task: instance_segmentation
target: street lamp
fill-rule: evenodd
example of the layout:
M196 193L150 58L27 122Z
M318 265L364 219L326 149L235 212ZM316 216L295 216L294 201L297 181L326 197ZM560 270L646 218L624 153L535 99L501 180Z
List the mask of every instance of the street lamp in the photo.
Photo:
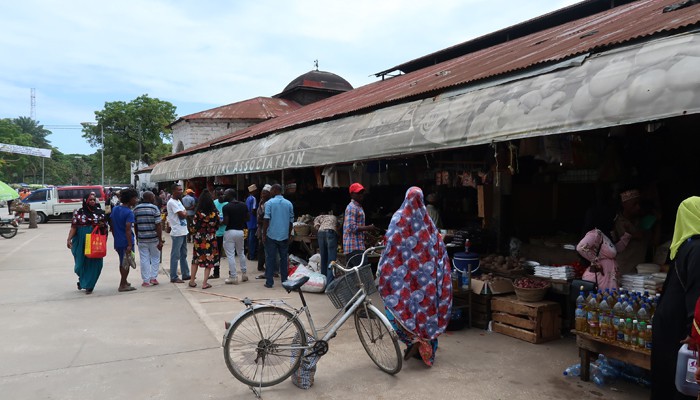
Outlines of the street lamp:
M104 135L103 126L104 125L100 124L99 125L101 129L101 186L105 187L104 186ZM97 126L98 124L95 122L84 122L81 124Z

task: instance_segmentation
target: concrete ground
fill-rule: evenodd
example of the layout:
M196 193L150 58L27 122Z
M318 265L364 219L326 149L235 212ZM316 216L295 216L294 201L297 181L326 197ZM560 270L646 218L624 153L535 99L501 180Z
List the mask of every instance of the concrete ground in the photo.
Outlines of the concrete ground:
M292 305L300 305L297 294L288 295L276 282L274 289L265 289L260 279L237 285L225 285L223 279L212 280L213 287L205 294L184 284L169 284L167 274L169 242L165 248L159 286L142 288L138 269L131 272L130 281L138 290L126 293L116 292L119 279L116 252L110 251L95 292L89 296L76 289L72 255L65 245L69 224L64 222L50 222L32 230L23 225L15 239L0 239L0 338L0 399L231 399L254 398L250 389L233 378L224 364L221 345L225 322L243 310L241 302L212 294L244 298L282 298ZM399 374L390 377L377 369L364 351L351 324L346 324L336 338L330 342L330 352L320 360L313 387L305 392L288 381L262 391L265 399L386 399L426 398L515 399L642 399L648 397L648 389L622 382L603 387L561 375L566 367L577 362L577 350L571 337L537 345L478 329L449 332L440 337L440 345L434 367L427 368L417 360L408 360ZM336 311L324 294L308 294L307 298L317 324L330 318ZM251 261L249 275L253 278L258 272ZM229 270L223 265L222 274Z

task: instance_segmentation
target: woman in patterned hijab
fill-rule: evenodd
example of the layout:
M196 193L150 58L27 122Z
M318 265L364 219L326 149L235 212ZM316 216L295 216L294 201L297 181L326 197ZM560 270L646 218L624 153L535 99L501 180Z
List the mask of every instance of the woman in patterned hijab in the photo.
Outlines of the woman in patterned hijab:
M378 268L380 293L387 309L387 313L402 341L408 345L405 355L406 359L418 353L427 366L432 366L437 348L437 337L445 331L451 315L452 287L450 265L445 246L434 224L428 215L424 202L422 189L412 186L407 192L402 206L394 213L385 237L386 247L381 257Z

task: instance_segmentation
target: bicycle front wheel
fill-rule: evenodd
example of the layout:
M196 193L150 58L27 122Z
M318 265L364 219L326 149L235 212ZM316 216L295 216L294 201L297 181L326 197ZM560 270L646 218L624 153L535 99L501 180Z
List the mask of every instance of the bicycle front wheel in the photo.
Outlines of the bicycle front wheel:
M402 367L402 357L398 342L397 336L392 327L388 325L379 317L380 313L375 307L367 307L368 315L365 312L364 307L359 307L354 314L356 329L361 342L367 353L374 363L383 371L389 374L393 375L399 372Z
M289 311L274 307L262 307L252 309L237 320L226 335L224 343L224 356L227 367L234 377L240 381L250 386L261 387L273 386L286 380L299 366L307 343L305 331L301 323Z
M0 236L1 236L7 239L13 238L17 233L17 228L0 228Z

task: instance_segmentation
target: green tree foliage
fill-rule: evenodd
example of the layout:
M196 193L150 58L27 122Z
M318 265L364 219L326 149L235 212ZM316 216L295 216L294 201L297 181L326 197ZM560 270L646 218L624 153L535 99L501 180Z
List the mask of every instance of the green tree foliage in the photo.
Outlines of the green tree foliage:
M104 152L105 176L110 176L113 181L130 182L130 162L140 160L150 165L169 152L163 140L169 140L171 136L171 131L165 127L176 119L176 107L168 102L143 95L127 103L122 101L106 102L103 110L95 112L97 124L93 125L83 124L83 136L91 146L100 148L102 144L102 130L104 134Z
M29 168L31 164L31 157L13 153L0 152L0 180L7 182L15 182L22 179ZM0 143L24 146L33 146L32 135L22 132L21 127L16 124L10 119L0 119Z
M36 121L28 117L21 117L13 119L14 124L18 126L24 134L25 133L30 134L32 138L32 147L48 149L52 148L52 147L46 137L52 132L45 128Z
M81 184L100 184L101 165L99 151L91 155L71 154L63 154L51 145L47 137L52 133L37 122L25 116L13 119L0 119L0 143L49 149L52 150L51 158L47 158L0 152L0 180L10 183L49 184L58 185Z

